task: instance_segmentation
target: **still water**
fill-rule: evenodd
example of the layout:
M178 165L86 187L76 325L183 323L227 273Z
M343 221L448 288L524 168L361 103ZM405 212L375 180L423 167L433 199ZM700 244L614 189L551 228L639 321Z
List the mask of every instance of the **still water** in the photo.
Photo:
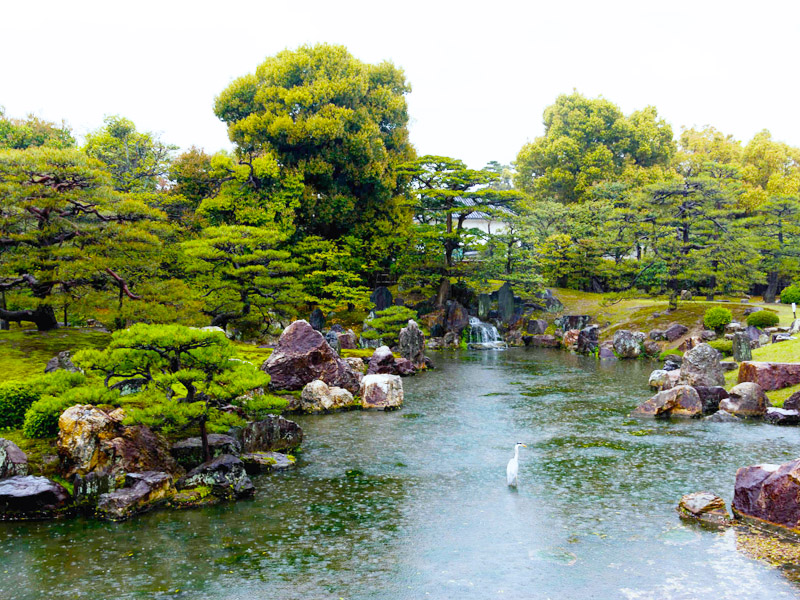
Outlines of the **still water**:
M784 462L800 454L797 429L770 426L633 420L626 415L647 396L646 381L653 364L637 361L603 364L591 359L546 350L518 349L434 356L436 371L405 380L406 404L395 413L351 413L299 418L307 440L295 471L256 479L256 499L233 504L179 512L159 511L119 525L83 520L43 523L0 523L0 597L5 600L166 598L316 600L337 599L596 599L797 598L800 594L792 568L777 569L742 552L741 532L710 531L681 523L674 509L682 493L704 490L720 493L730 505L736 468L760 462ZM505 466L518 440L530 446L521 450L519 491L505 487Z

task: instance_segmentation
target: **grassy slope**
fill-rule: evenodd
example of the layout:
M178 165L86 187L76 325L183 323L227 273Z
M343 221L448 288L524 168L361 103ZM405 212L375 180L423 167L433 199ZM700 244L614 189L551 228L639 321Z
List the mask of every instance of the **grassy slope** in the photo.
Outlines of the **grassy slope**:
M759 348L752 351L753 360L767 362L796 363L800 362L800 339L772 344ZM784 401L795 392L800 391L800 383L798 385L783 389L767 392L768 397L774 406L782 406ZM738 374L737 370L726 373L725 377L726 381L726 388L729 389L737 384Z

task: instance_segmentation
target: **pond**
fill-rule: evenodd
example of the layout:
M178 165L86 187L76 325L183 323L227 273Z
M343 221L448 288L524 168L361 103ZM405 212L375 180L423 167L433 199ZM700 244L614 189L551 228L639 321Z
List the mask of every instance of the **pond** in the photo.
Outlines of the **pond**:
M645 384L653 363L634 361L604 364L591 359L548 350L515 349L506 351L470 351L451 356L434 355L437 370L405 380L406 403L402 411L298 417L307 437L296 471L255 479L256 498L248 502L178 512L160 511L120 524L80 520L43 523L0 523L0 598L15 600L40 598L367 599L541 599L794 598L800 596L796 573L750 558L740 530L712 531L681 523L674 508L683 493L706 490L718 493L730 504L736 468L761 462L784 462L799 455L796 429L761 425L633 420L626 415L649 395ZM505 467L517 440L530 446L520 452L520 488L515 491L505 485Z

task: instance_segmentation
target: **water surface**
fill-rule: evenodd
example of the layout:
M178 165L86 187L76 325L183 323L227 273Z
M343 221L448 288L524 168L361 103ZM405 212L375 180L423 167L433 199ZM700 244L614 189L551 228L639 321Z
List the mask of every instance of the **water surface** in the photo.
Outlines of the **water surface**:
M160 511L120 524L80 520L44 523L0 523L0 598L17 600L38 598L381 599L595 598L599 599L800 598L790 571L778 570L739 551L740 535L736 530L710 531L680 523L674 508L683 493L706 490L721 494L729 504L737 467L762 462L784 462L798 455L797 430L764 425L635 420L626 415L647 396L646 381L653 364L639 361L606 364L549 350L517 349L434 356L436 371L405 380L406 403L402 411L298 417L307 437L296 471L257 478L255 500L180 512ZM505 485L505 466L518 440L530 447L521 451L519 491Z

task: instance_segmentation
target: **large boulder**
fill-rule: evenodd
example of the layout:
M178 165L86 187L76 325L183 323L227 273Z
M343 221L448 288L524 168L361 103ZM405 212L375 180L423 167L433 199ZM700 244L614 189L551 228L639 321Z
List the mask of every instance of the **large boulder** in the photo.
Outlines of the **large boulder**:
M785 400L783 406L784 409L795 410L800 410L800 391L794 393Z
M245 470L244 463L237 457L230 455L223 455L210 461L203 463L191 471L177 483L178 489L187 489L196 488L201 486L211 488L213 495L223 499L231 499L244 497L252 495L255 489Z
M642 351L643 341L643 334L635 335L634 332L627 330L618 330L613 337L613 345L615 353L619 358L630 359L639 357Z
M311 313L309 319L309 323L312 328L320 333L324 329L325 323L325 318L324 314L320 308L315 308Z
M361 374L353 371L347 363L337 355L319 332L314 330L306 321L300 320L294 322L284 330L274 351L260 368L271 376L271 385L274 389L301 390L308 383L320 378L329 385L343 388L353 393L358 392Z
M765 422L776 425L796 425L800 423L800 412L797 410L773 407L767 407L764 417Z
M561 341L553 335L536 335L530 336L525 340L526 345L537 347L552 348L557 348L561 345Z
M279 451L287 451L295 449L300 446L303 440L303 430L297 423L281 416L270 415L263 420L251 422L242 428L232 428L229 434L238 441L243 453Z
M346 357L345 360L350 367L355 371L362 374L366 374L367 366L362 358L356 357Z
M300 407L304 412L311 413L315 413L333 411L352 408L354 403L353 395L348 391L342 388L336 387L330 387L321 380L316 380L304 386L301 396Z
M565 315L555 319L554 323L556 327L565 331L573 329L580 330L588 327L591 322L592 317L589 315Z
M65 370L71 372L80 372L81 370L75 366L71 359L71 351L62 351L48 361L44 371L46 373L51 373L60 370Z
M718 496L708 492L696 492L682 496L677 509L682 518L704 522L716 525L726 525L730 523L730 516L727 511L724 500Z
M733 359L737 362L749 361L752 359L751 344L750 338L746 333L738 332L733 334L732 347Z
M513 291L509 282L505 282L497 292L498 306L501 318L505 323L509 322L514 314L515 309L514 296Z
M580 330L576 329L568 329L563 335L562 340L562 344L566 349L571 350L576 350L578 341L580 334Z
M389 410L399 408L403 403L404 396L402 381L399 376L380 374L366 375L362 380L360 392L362 408L369 409Z
M697 392L703 406L703 410L704 414L711 414L717 412L721 401L729 397L729 394L724 387L718 386L706 387L702 386L694 387Z
M367 374L396 374L395 358L390 348L384 345L377 348L370 358L368 365Z
M370 296L370 300L375 306L374 311L380 311L385 310L393 305L393 297L390 290L384 286L379 286L374 289Z
M527 321L526 329L526 333L530 335L543 335L548 327L547 321L543 319L531 319Z
M70 495L64 487L44 477L32 476L28 475L11 477L0 480L0 520L30 520L54 518L63 514L70 509Z
M447 301L446 310L445 321L444 325L446 332L451 332L459 334L469 323L469 315L467 309L458 302L454 300Z
M353 331L348 331L342 333L336 332L338 346L340 350L351 349L357 349L357 339Z
M0 438L0 479L17 476L23 476L28 475L28 463L27 456L22 452L18 446L9 440Z
M179 464L186 469L190 469L204 462L205 458L203 454L202 441L201 437L193 437L178 441L172 445L171 452ZM232 454L237 455L242 451L239 442L229 435L217 434L207 434L210 457L213 458L225 454Z
M90 405L76 405L63 412L59 419L59 433L57 445L65 475L70 478L77 474L83 477L92 472L107 474L118 479L128 473L151 471L161 471L178 475L182 470L171 455L169 445L163 437L143 425L123 426L121 422L124 415L120 410L108 413Z
M718 411L709 416L705 417L705 421L716 423L722 423L739 422L742 420L730 413L724 410L718 410Z
M415 369L425 369L425 357L424 353L425 347L425 338L417 323L413 320L409 320L407 326L401 329L399 336L399 347L401 356L411 362Z
M720 356L719 352L707 344L701 343L684 354L681 369L681 377L680 382L692 386L702 386L706 387L721 386L725 385L724 374L720 364Z
M703 405L697 392L692 386L681 385L659 392L634 410L632 416L661 418L676 417L682 417L695 418L703 415Z
M668 342L672 342L676 340L684 335L689 331L688 327L676 323L672 323L664 332L664 336Z
M738 382L751 382L758 383L764 391L776 390L795 385L800 384L800 363L777 363L748 361L740 364L738 378Z
M658 369L651 372L648 381L648 386L655 391L662 391L666 389L669 389L674 386L669 375L670 372L662 369Z
M175 493L172 476L164 472L149 471L149 472L129 474L126 478L125 487L99 496L96 511L97 516L103 519L115 521L123 520L150 510L168 501Z
M781 465L763 464L741 468L737 470L732 508L737 517L750 518L800 533L800 459L795 460Z
M763 390L758 384L750 382L746 382L735 385L729 392L729 397L722 400L719 405L720 409L741 417L763 417L770 403Z
M598 350L599 344L599 326L595 325L590 326L580 330L576 346L578 352L586 354L593 354Z
M295 466L295 462L294 458L282 453L272 452L257 452L253 453L244 454L239 457L243 464L248 475L253 475L278 471L286 470Z

